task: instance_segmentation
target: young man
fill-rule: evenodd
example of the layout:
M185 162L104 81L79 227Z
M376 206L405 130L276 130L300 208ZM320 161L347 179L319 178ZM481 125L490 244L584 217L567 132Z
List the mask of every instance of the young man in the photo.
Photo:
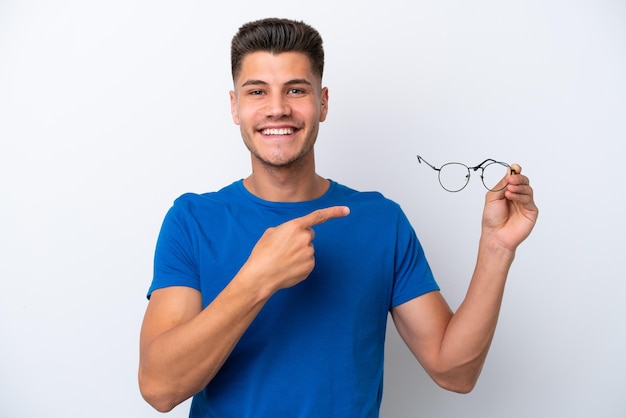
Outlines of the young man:
M476 267L465 299L454 314L440 293L416 235L399 206L377 193L358 192L316 174L314 148L320 122L326 119L329 95L322 83L324 58L321 35L305 23L282 19L265 19L243 25L232 41L232 72L235 89L230 92L232 115L251 154L252 174L214 193L184 195L177 199L165 218L156 248L154 277L141 333L139 379L142 395L155 409L166 412L193 395L190 417L378 417L382 394L384 341L387 316L390 311L400 335L434 381L447 390L469 392L477 380L495 330L507 274L517 246L529 235L538 215L531 188L519 166L502 180L503 191L487 193Z

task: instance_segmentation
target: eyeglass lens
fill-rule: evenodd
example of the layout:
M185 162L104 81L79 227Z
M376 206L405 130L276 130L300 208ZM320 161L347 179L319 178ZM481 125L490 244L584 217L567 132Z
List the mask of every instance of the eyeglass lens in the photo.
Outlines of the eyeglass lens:
M443 188L449 191L454 192L462 190L468 183L470 176L469 168L463 164L459 163L447 163L442 166L439 171L439 180Z
M508 172L509 166L499 162L494 162L482 167L482 179L484 186L488 189L493 191L497 191L502 189L502 185L498 188L498 184Z

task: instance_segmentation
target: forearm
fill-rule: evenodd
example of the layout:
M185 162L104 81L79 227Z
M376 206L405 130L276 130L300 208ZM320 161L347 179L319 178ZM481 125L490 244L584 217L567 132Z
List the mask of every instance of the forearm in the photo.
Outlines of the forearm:
M261 309L270 294L250 285L250 281L237 276L206 308L189 320L171 328L157 336L142 347L139 374L140 385L144 398L159 411L168 411L204 388L220 369L245 331Z
M477 380L488 353L495 332L504 292L505 284L509 269L514 258L514 252L501 246L485 237L481 237L476 266L465 298L449 322L442 340L439 356L439 370L443 371L442 381L444 385L453 385L453 390L463 392L471 390Z

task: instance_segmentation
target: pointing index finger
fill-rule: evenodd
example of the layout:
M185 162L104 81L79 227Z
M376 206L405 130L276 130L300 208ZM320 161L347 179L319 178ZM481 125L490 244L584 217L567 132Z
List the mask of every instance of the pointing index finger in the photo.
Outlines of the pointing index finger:
M347 206L335 206L316 210L300 218L300 222L305 226L310 228L311 227L325 222L328 220L347 216L351 212Z

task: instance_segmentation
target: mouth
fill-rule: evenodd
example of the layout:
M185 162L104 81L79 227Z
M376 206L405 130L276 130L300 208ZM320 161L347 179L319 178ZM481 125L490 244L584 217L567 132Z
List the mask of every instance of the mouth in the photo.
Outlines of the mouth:
M261 134L268 136L283 136L292 135L296 130L293 128L265 128L267 129L262 129L260 130Z

